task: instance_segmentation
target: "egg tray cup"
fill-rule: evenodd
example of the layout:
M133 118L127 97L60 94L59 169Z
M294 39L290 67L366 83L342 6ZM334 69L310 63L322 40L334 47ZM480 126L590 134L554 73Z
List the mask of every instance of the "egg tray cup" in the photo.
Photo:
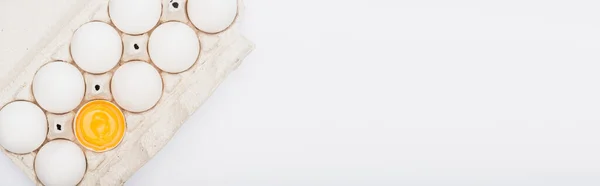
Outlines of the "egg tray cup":
M177 0L181 8L176 10L170 6L170 0L162 0L163 10L159 24L170 21L178 21L187 24L197 32L201 46L200 56L194 65L184 72L175 74L159 71L163 81L163 93L158 103L150 110L139 113L133 113L123 110L127 125L126 133L118 146L111 150L99 153L83 148L87 161L87 170L79 185L122 185L139 169L163 148L192 113L193 114L227 76L230 72L237 68L245 57L254 49L254 45L239 32L238 25L244 9L242 0L238 0L238 14L233 24L223 32L212 34L203 33L195 28L188 19L186 11L186 0ZM32 92L32 81L37 70L42 66L53 61L64 61L74 65L69 48L72 35L81 25L93 21L101 21L112 25L108 12L108 0L89 0L85 1L74 1L72 7L79 8L70 15L66 13L59 31L38 43L39 51L32 51L20 61L2 64L2 68L9 68L13 69L4 79L0 80L0 108L9 103L18 100L35 101ZM72 131L72 122L76 111L84 104L92 100L101 99L113 101L110 91L110 80L115 69L131 60L142 60L152 64L147 50L134 51L134 44L143 49L147 49L148 33L140 35L129 35L119 32L123 41L123 55L118 66L109 72L102 74L90 74L82 71L86 84L84 100L74 111L64 114L54 114L46 112L49 126L47 138L44 144L54 139L67 139L79 144ZM34 160L39 149L27 154L14 154L0 147L2 151L38 185L42 185L37 179L34 169ZM61 130L57 130L55 124L62 124ZM99 90L95 90L97 85L101 86Z

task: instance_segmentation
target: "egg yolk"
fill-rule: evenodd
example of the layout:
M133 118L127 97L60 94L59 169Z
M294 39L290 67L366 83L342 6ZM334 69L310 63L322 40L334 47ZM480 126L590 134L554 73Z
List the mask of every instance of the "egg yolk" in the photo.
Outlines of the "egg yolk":
M95 100L87 103L79 110L74 121L74 132L77 139L84 147L97 152L101 152L112 149L118 145L122 139L126 128L124 115L116 105L108 101L100 100Z

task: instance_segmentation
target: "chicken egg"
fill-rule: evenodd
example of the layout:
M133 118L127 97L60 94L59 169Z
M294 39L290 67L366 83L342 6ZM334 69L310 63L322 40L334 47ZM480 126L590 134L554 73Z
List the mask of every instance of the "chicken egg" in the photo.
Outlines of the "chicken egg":
M187 10L189 18L195 27L204 32L209 33L217 33L222 31L229 27L233 22L237 14L237 0L191 0L187 2Z
M34 97L39 105L46 110L53 113L65 113L73 110L80 104L84 96L85 88L84 78L80 71L72 65L68 63L55 61L47 64L41 67L34 76L33 85L32 83Z
M48 128L47 125L47 121L45 113L36 105L27 101L15 101L4 106L0 111L0 145L8 151L19 154L29 153L40 147L46 138Z
M135 112L143 112L153 107L158 102L162 95L163 87L162 79L158 71L151 65L145 62L139 61L131 61L133 62L128 62L119 67L115 72L111 81L111 89L114 99L119 106L128 111Z
M81 107L76 116L74 122L74 129L75 135L80 144L87 148L96 152L103 152L114 148L120 143L124 135L126 126L125 123L125 117L119 108L111 102L103 100L95 100L87 103Z
M49 142L42 146L36 156L34 163L34 169L38 179L43 185L50 186L64 186L77 185L82 179L86 170L86 158L81 148L73 142L66 140L55 140Z
M119 33L111 26L105 23L95 21L97 22L90 22L83 25L76 30L73 36L70 47L72 57L76 64L82 69L87 72L95 74L103 73L109 71L117 65L122 55L123 45Z
M200 43L197 35L193 29L187 25L180 22L168 22L160 25L153 31L149 38L148 48L150 57L153 63L159 68L164 71L172 73L178 73L189 69L196 61L199 55L200 49Z
M120 30L126 33L131 34L141 34L146 32L153 28L158 22L162 12L162 5L160 0L110 0L108 9L110 17L115 26Z

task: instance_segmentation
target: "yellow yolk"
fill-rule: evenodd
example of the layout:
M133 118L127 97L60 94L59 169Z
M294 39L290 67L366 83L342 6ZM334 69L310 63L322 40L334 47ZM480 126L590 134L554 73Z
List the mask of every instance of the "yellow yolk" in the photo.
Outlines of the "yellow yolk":
M96 100L86 103L78 112L74 121L74 132L77 139L84 147L97 152L101 152L112 149L118 145L122 139L126 128L124 115L116 105L108 101L100 100Z

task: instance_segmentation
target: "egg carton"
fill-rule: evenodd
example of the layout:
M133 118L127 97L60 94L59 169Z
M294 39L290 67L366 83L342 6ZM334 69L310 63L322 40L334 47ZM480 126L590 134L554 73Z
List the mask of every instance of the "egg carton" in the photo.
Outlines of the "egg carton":
M197 32L201 46L200 57L190 69L176 74L159 71L163 81L163 93L158 103L146 112L134 113L123 110L127 127L125 135L119 145L113 149L105 152L94 152L82 147L87 160L87 169L85 175L79 185L121 185L156 154L167 143L189 116L193 114L227 76L230 72L234 70L253 49L254 45L239 32L238 24L244 9L242 0L238 0L238 14L233 24L223 32L212 34L203 33L195 28L189 21L185 9L188 0L162 0L163 10L159 24L170 21L177 21L187 24ZM112 25L108 12L108 0L76 1L81 8L70 21L61 25L62 29L43 47L29 60L3 64L2 68L14 69L0 81L0 107L17 100L35 101L32 91L32 81L37 70L48 62L63 61L75 65L71 57L69 48L72 35L81 25L93 21L101 21ZM87 101L100 99L113 101L109 86L113 71L102 74L91 74L82 71L85 81L86 90L83 101L74 111L63 114L46 113L48 121L48 134L45 143L55 139L67 139L79 144L74 136L72 126L75 113ZM120 32L123 43L123 54L119 66L131 60L141 60L152 63L147 51L138 49L146 49L148 41L148 34L130 35ZM36 177L34 169L34 160L39 149L27 154L15 154L0 148L2 151L38 185L42 185ZM172 5L173 1L179 4L177 9Z

